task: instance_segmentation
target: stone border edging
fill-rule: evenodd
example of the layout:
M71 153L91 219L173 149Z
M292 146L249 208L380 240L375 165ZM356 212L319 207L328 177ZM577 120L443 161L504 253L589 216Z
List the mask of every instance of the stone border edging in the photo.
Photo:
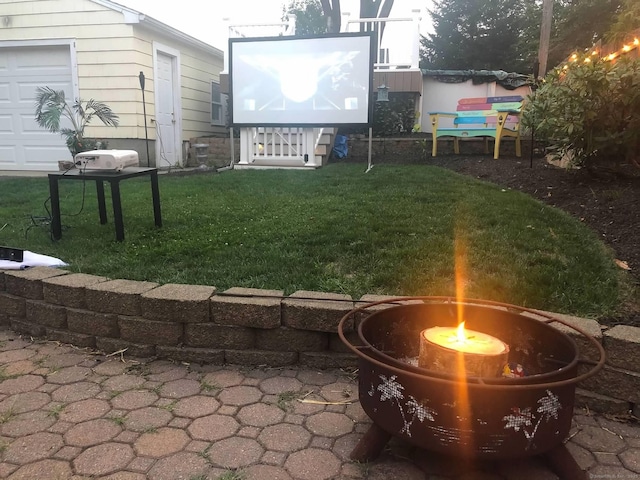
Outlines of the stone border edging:
M23 270L0 270L0 324L9 325L15 332L109 352L125 351L135 357L162 357L184 362L282 367L296 364L311 368L355 367L357 359L342 343L337 334L338 321L360 302L369 303L390 297L366 295L355 302L349 295L306 291L298 291L286 297L281 291L234 287L220 293L213 286L171 284L115 279L45 267ZM596 321L554 313L560 319L579 326L603 344L607 355L607 363L601 372L577 386L577 401L595 410L624 415L631 411L640 415L640 327L620 325L605 329ZM578 343L582 358L597 360L597 352L584 338L565 327Z

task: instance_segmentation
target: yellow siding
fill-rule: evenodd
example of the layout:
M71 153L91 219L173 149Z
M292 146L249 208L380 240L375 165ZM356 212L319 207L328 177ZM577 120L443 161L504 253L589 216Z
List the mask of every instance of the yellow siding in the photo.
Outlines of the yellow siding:
M11 15L11 25L7 28L0 28L0 40L29 40L63 38L75 39L80 97L84 100L93 98L109 105L120 118L120 125L117 129L96 125L88 126L87 134L100 138L144 138L144 123L142 97L138 76L141 70L146 75L145 96L150 140L155 138L155 126L149 120L154 117L153 41L158 42L180 52L183 140L213 132L215 128L210 125L210 81L217 80L223 67L223 59L164 32L152 31L147 26L126 24L123 14L88 0L0 0L2 15Z
M150 48L153 40L167 46L180 51L181 95L182 100L183 140L211 133L217 129L210 124L211 81L218 80L219 74L223 67L223 58L208 54L202 50L185 44L179 44L173 39L166 36L161 36L154 33L152 39L151 32L141 27L136 29L138 41L148 41ZM153 99L153 84L145 88L146 100ZM152 71L151 58L148 66ZM148 81L150 75L144 70ZM152 115L147 107L148 117Z

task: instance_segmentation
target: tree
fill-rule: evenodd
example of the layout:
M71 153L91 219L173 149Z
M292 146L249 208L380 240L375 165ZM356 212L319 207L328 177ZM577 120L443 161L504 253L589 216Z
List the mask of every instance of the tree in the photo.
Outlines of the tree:
M325 17L327 25L327 31L330 33L339 33L341 29L341 15L340 0L321 0L322 7Z
M395 0L360 0L360 18L388 18ZM339 33L341 26L341 13L340 0L321 0L322 8L327 21L328 31L331 33ZM362 26L361 30L366 27Z
M539 43L542 0L434 0L434 7L429 12L433 21L434 33L421 39L422 67L434 69L499 69L524 73L531 72L536 58ZM559 64L575 51L583 51L602 39L617 24L621 36L630 31L625 26L638 28L640 4L637 0L555 0L553 10L553 20L548 61L548 66L552 67Z
M422 46L423 66L432 69L484 69L526 72L531 70L532 61L520 49L524 42L523 33L528 23L526 15L530 15L532 10L531 3L524 0L434 0L434 8L428 11L433 20L434 33L422 38L421 42Z
M328 30L327 23L323 15L322 5L320 0L292 0L284 13L289 14L294 14L296 17L296 36L301 35L315 35L327 33ZM285 15L282 16L284 21Z
M84 138L84 132L86 127L95 116L105 125L117 127L119 123L118 117L106 104L91 99L85 103L79 99L70 104L67 102L64 91L58 91L48 87L37 87L36 92L36 107L35 118L38 125L54 133L59 133L65 138L67 146L74 158L77 153L93 149L96 144L95 140ZM62 127L61 122L65 118L71 122L71 128Z
M624 0L555 0L558 2L554 6L554 27L550 44L549 59L548 66L558 65L576 51L583 51L591 47L600 40L604 39L606 33L611 29L617 15L622 11ZM637 0L632 0L628 3L636 3Z
M627 36L634 31L640 29L640 3L636 0L623 0L620 11L616 16L609 30L605 35L605 40L608 42L624 42L628 40Z

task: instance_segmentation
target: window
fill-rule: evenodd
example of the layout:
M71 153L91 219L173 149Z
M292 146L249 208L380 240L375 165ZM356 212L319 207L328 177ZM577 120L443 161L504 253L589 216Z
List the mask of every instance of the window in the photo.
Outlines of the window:
M221 93L220 84L217 82L211 82L211 125L226 125L226 109L227 95Z

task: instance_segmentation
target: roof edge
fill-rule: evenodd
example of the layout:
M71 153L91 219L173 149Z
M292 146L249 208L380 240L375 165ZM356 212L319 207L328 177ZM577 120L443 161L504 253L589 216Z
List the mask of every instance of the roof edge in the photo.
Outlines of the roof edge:
M143 13L109 0L90 0L96 3L115 11L122 13L126 24L142 24L153 30L173 36L190 45L218 56L224 58L224 52L218 48L203 41L197 39L183 32L153 18Z

